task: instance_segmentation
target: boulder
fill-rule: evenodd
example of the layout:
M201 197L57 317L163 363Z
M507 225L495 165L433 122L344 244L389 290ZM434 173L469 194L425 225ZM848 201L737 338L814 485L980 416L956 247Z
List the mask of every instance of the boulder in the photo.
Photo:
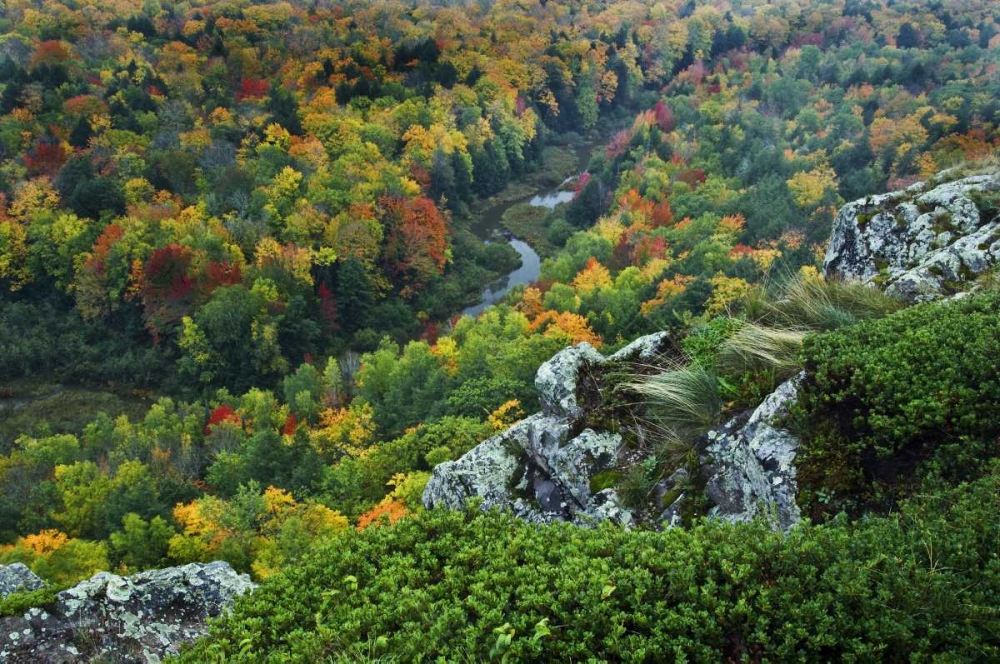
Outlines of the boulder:
M207 620L218 615L228 608L238 596L255 588L247 575L237 573L224 561L147 571L126 577L102 572L58 594L51 604L27 610L23 615L0 619L0 661L45 663L105 660L155 663L178 652L181 644L198 638L207 632Z
M634 515L622 505L614 489L591 487L594 476L617 467L622 441L620 434L593 430L583 421L585 413L578 394L582 372L619 362L652 362L664 351L670 339L664 332L638 339L607 359L585 342L562 350L541 366L536 375L535 385L542 405L542 412L528 417L505 431L484 441L457 460L440 464L434 470L423 495L423 503L429 508L440 506L455 509L463 508L471 499L479 499L483 509L496 508L508 509L520 517L533 522L564 520L584 524L605 520L628 524L634 520Z
M0 598L5 598L9 595L16 593L37 590L46 586L45 582L21 562L8 565L0 565Z
M599 365L604 362L604 357L585 341L576 346L565 348L542 365L536 373L535 384L542 406L542 412L546 415L571 419L579 417L584 413L577 401L577 382L580 371L585 367Z
M975 197L995 195L1000 191L1000 173L974 176L940 184L919 183L904 190L866 198L845 205L836 217L824 265L824 273L829 276L880 284L888 292L912 302L924 301L951 295L970 286L972 280L1000 263L1000 218L979 208Z
M506 431L488 439L457 460L440 464L434 470L423 495L423 503L429 508L439 506L455 509L464 508L470 499L479 498L483 509L498 508L511 510L519 517L538 523L562 520L582 522L610 518L620 522L630 522L631 516L621 509L616 496L605 492L591 492L590 481L593 476L614 466L621 441L620 435L586 429L573 436L570 421L539 413L526 418Z
M786 530L799 521L800 513L796 501L797 486L794 462L799 443L795 436L779 427L779 421L795 403L803 373L782 384L748 416L735 417L720 428L708 433L702 467L705 480L705 494L713 504L708 517L734 522L748 522L760 517L768 520L776 527Z

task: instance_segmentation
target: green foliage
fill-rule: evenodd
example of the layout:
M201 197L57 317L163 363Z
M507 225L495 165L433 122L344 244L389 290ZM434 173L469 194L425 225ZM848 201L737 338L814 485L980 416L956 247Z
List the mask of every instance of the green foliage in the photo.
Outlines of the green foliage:
M1000 468L994 467L991 475L973 484L934 491L904 506L900 514L851 524L843 520L822 526L801 525L785 536L762 525L699 524L690 530L628 531L608 525L586 530L566 524L539 527L506 515L435 511L388 526L342 535L238 602L233 613L213 625L209 636L182 655L181 662L236 660L247 643L256 657L270 661L336 659L373 648L376 657L406 661L426 659L536 661L802 660L891 659L900 653L921 661L939 657L979 660L1000 657L996 636L1000 623L993 601L1000 591L1000 521Z
M806 378L792 421L802 438L799 471L803 505L818 515L845 508L855 512L866 507L890 508L919 465L929 459L959 478L974 475L983 459L961 466L952 455L963 447L995 455L989 448L1000 431L1000 380L992 359L1000 352L1000 292L991 292L948 303L916 305L878 321L864 322L842 331L808 338L804 348Z
M128 570L138 570L163 566L169 561L167 556L170 540L177 532L162 517L157 516L147 522L136 513L129 513L122 519L122 530L112 533L110 537L111 559Z
M22 616L29 608L44 606L54 602L58 593L70 587L69 582L60 584L50 585L34 591L12 594L4 598L0 598L0 618L16 616Z

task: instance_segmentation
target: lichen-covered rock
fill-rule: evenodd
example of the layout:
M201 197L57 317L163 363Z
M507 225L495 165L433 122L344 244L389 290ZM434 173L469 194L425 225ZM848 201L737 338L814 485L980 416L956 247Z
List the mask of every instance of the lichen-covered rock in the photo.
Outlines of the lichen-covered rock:
M786 530L799 521L800 513L796 501L796 472L794 461L800 441L790 433L775 426L796 401L801 374L781 384L748 418L735 418L719 429L709 432L703 471L706 479L705 494L714 504L708 516L734 522L747 522L759 517L771 520L777 527Z
M914 302L940 298L968 286L971 280L1000 263L1000 220L979 209L975 197L994 195L1000 190L1000 174L985 174L936 185L919 183L904 190L866 198L844 205L836 218L824 265L825 275L881 284L887 292Z
M587 518L600 512L606 518L613 510L608 506L609 496L594 497L590 488L590 477L614 465L621 440L617 434L599 433L587 429L572 437L570 420L535 414L516 424L506 431L483 442L458 460L436 466L422 499L428 508L439 506L455 509L463 508L471 498L480 498L484 509L496 507L512 510L518 516L534 522ZM617 514L615 519L627 521L629 516Z
M0 565L0 598L5 598L13 593L34 591L45 586L45 582L21 562L8 565Z
M621 362L654 362L667 348L670 341L668 334L660 332L637 339L607 359L587 343L564 349L542 365L536 375L535 384L543 412L528 417L507 430L481 443L457 460L440 464L434 470L423 495L423 502L428 507L462 508L473 498L479 498L484 509L496 507L509 510L521 518L535 522L562 520L585 524L606 520L627 524L634 522L633 512L622 505L614 488L592 488L593 477L617 466L623 438L617 433L597 431L587 425L579 395L582 372Z
M158 662L167 655L176 654L181 644L206 634L206 620L218 615L232 604L236 597L253 589L254 585L246 574L238 574L224 561L147 571L124 578L104 571L58 594L52 604L27 610L23 615L0 619L0 661L44 663L90 661Z
M577 383L580 370L589 365L601 365L604 361L604 357L586 342L578 345L566 348L555 355L542 365L536 373L535 384L542 406L542 411L545 415L566 418L579 418L582 414L582 409L577 401Z
M606 362L654 362L670 346L670 335L666 332L658 332L638 338L608 357Z

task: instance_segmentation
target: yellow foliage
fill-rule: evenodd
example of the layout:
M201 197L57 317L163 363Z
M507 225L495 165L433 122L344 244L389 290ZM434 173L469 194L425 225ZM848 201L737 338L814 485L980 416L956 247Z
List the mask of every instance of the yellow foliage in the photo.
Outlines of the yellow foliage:
M679 275L679 274L670 279L664 279L658 284L656 297L646 301L641 304L640 308L642 315L647 315L655 309L665 304L671 299L685 292L687 283L694 281L695 277L687 275Z
M592 330L584 317L571 312L561 312L547 311L530 323L530 329L534 331L545 327L544 336L559 339L572 344L585 342L589 343L596 348L600 348L603 344L603 339Z
M573 281L573 285L576 291L583 294L587 294L599 289L610 286L612 282L610 276L609 270L601 264L596 259L591 258L584 269L577 274Z
M524 417L524 413L519 400L515 399L506 402L500 406L488 416L487 421L495 431L501 431L505 430Z
M268 515L277 516L295 506L295 501L291 494L284 490L273 486L268 486L263 495L264 501Z
M529 286L525 288L521 300L516 307L529 319L533 319L542 314L544 307L542 303L543 296L540 290L534 287Z
M654 258L647 262L640 270L643 278L649 282L653 281L662 274L665 270L669 268L672 262L669 258Z
M319 425L310 431L311 440L315 448L322 453L339 453L354 457L362 457L370 447L375 431L375 424L373 420L373 410L370 404L354 405L348 408L326 409L320 413Z
M832 168L827 165L822 165L812 170L796 173L786 182L797 204L803 208L809 208L819 204L826 194L831 191L836 191L837 185L836 175Z
M706 303L706 314L712 315L724 312L731 303L740 299L750 292L752 285L742 279L733 277L727 277L720 272L709 280L713 288L712 294Z
M173 517L175 522L182 530L185 535L198 537L207 535L213 532L217 528L216 524L205 516L198 501L193 501L187 504L178 503L173 510Z

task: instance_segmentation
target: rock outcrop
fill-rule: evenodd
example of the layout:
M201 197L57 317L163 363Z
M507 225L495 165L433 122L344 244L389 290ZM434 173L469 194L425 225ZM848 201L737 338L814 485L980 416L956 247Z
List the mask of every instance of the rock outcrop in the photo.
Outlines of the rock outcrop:
M608 385L590 384L616 363L628 363L632 367L653 366L671 343L665 332L640 338L607 359L587 344L562 350L539 369L535 383L543 410L477 446L459 460L437 466L423 496L425 505L462 508L472 497L480 498L484 508L501 507L532 521L566 520L584 524L606 518L626 525L641 520L650 525L677 526L689 505L708 505L708 517L739 523L764 518L783 531L799 521L795 459L800 441L779 425L797 398L802 374L783 383L752 412L744 413L709 432L696 445L698 463L678 468L654 487L647 507L636 511L623 507L616 491L603 480L639 460L629 455L620 434L601 431L602 418L591 416L604 407L602 397L612 391ZM1000 174L994 173L940 182L919 183L907 189L848 203L838 213L824 264L826 276L871 283L912 302L941 298L968 289L975 278L1000 264Z
M789 432L778 427L778 422L796 401L798 385L802 378L800 374L782 384L749 415L735 418L720 428L707 433L703 471L706 479L705 494L713 504L709 511L709 517L734 522L746 522L758 517L766 519L785 531L800 520L800 513L796 500L797 488L794 461L800 441Z
M845 205L836 217L824 265L825 275L879 284L889 293L913 302L937 299L968 288L969 282L1000 263L1000 218L980 202L985 198L996 198L1000 189L1000 174L983 174L939 184L919 183L904 190L866 198Z
M218 615L232 604L236 597L253 589L254 585L246 574L237 574L226 562L212 562L143 572L127 577L102 572L58 594L51 604L27 610L23 615L0 619L0 662L44 663L90 661L159 662L164 657L178 652L181 644L205 635L207 619Z
M659 333L637 340L608 359L586 343L564 349L539 368L535 382L543 412L528 417L504 432L485 441L457 460L437 465L422 497L426 507L463 508L471 498L480 498L484 509L498 507L511 510L520 517L535 522L562 520L585 523L608 519L625 525L632 522L633 514L623 507L614 489L592 487L594 477L617 466L622 445L620 434L593 430L583 422L586 408L581 399L581 380L586 373L620 363L652 362L670 344L667 334Z
M0 565L0 598L5 598L13 593L34 591L42 588L46 585L44 581L36 575L23 563L15 563L10 565Z

